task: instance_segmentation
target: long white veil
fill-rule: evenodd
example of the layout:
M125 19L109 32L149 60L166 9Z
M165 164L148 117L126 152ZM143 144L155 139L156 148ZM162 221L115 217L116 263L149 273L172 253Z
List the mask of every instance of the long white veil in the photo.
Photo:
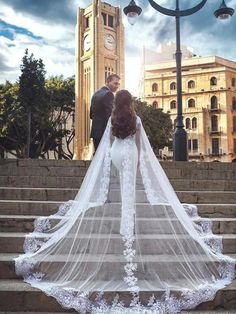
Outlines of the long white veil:
M152 313L178 313L183 309L190 309L205 301L212 300L218 290L231 282L235 276L235 260L222 254L222 238L212 234L210 220L199 218L195 205L181 204L153 152L139 118L140 128L140 155L137 173L130 159L128 140L121 182L120 175L111 163L111 122L109 121L102 140L76 197L62 205L56 214L46 217L40 217L35 222L35 230L26 236L24 247L25 253L15 259L16 271L26 282L52 296L65 308L73 308L81 313L146 313L147 309ZM121 212L123 213L121 225Z

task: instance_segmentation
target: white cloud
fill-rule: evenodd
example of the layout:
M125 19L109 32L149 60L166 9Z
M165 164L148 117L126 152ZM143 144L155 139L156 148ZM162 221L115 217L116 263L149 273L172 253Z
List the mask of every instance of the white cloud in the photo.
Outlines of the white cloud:
M12 66L12 71L8 71L0 74L0 82L4 82L6 80L16 80L20 74L19 66L24 53L25 49L29 47L29 52L34 54L37 59L40 58L44 61L48 76L63 74L65 77L74 75L74 54L67 52L65 53L61 50L70 49L73 51L74 47L74 29L73 25L50 25L48 21L41 20L16 12L6 5L1 6L2 12L2 18L6 23L13 24L18 27L24 28L33 33L33 35L42 37L42 39L36 39L26 34L20 34L16 31L12 30L15 39L12 41L0 35L0 43L1 51L6 58L6 64Z
M74 35L74 29L73 25L69 24L64 25L62 24L54 24L50 23L50 21L33 17L29 15L14 11L12 8L6 5L2 5L1 9L2 13L2 18L5 22L9 24L13 24L18 27L22 27L28 30L37 36L43 37L47 41L55 42L59 40L64 40L69 38L71 40Z

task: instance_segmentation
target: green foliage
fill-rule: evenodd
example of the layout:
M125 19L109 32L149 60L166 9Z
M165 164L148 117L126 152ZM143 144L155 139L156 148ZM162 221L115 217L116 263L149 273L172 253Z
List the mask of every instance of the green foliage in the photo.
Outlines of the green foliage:
M13 84L9 82L0 85L0 152L7 151L19 158L27 158L27 136L29 133L29 125L30 127L30 150L30 158L49 158L49 152L53 150L55 158L62 158L71 159L74 153L70 150L69 145L73 139L74 135L74 131L69 123L74 115L74 78L65 79L62 77L55 77L45 80L45 72L44 65L41 59L36 60L33 55L29 55L27 49L22 60L21 71L22 72L18 83ZM31 119L31 123L29 123L29 115Z
M25 142L26 137L26 146L24 145L25 148L22 152L23 157L37 158L42 150L39 144L39 136L41 139L43 135L41 130L47 129L47 118L48 112L46 104L45 76L46 73L44 65L41 59L38 60L34 58L33 54L29 55L27 48L20 67L21 71L21 74L19 78L19 88L18 97L21 107L24 108L27 117L26 119L27 123L22 125L20 130L22 134L22 141L20 142ZM44 115L42 115L42 110L44 110Z
M143 125L155 154L158 155L158 150L163 148L166 146L170 147L172 139L172 122L168 113L165 113L160 109L153 108L152 106L148 106L146 102L143 102L139 99L135 98L134 100L135 106L135 110L140 117Z
M51 147L54 151L54 152L58 154L59 158L72 159L73 157L73 151L70 150L70 144L73 140L75 134L73 125L68 125L68 122L74 122L75 100L75 81L73 77L65 79L64 80L62 75L57 77L52 77L46 81L46 84L45 84L47 92L48 105L50 109L50 123L52 127L50 134L51 142L52 146ZM64 143L64 148L62 143L62 139Z
M45 73L46 75L45 67L41 59L38 60L34 58L33 54L29 55L28 53L28 49L26 49L25 54L22 60L22 63L20 67L22 73L19 78L19 100L26 111L31 110L35 114L41 110L44 106L46 100L45 79Z
M1 153L7 147L9 151L14 150L16 151L15 155L21 155L19 144L22 138L22 127L24 123L24 120L26 117L24 108L21 107L18 98L18 94L19 86L17 83L13 84L7 81L6 83L0 85L0 145ZM19 119L18 121L18 117L22 117Z

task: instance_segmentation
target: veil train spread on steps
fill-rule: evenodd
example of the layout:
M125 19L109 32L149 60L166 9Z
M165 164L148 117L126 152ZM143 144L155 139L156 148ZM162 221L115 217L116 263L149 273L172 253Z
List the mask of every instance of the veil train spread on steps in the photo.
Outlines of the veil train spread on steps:
M26 236L24 247L25 253L15 259L16 271L26 282L52 296L65 308L72 308L81 313L100 313L105 314L131 313L135 314L142 313L169 314L178 313L183 309L192 309L202 302L213 299L217 291L233 281L235 274L235 260L222 254L222 237L213 235L211 221L199 217L195 205L181 204L153 152L139 118L136 118L139 132L111 146L111 122L109 121L101 142L88 170L81 187L75 199L64 203L54 215L38 218L35 222L35 230ZM139 162L137 158L135 140L138 144Z

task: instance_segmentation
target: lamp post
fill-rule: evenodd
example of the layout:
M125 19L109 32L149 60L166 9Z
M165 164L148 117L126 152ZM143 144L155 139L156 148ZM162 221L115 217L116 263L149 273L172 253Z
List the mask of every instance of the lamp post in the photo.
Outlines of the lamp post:
M171 10L166 8L159 5L153 0L148 0L151 6L157 11L165 15L175 17L176 23L176 69L177 91L177 118L176 129L173 138L173 159L176 161L188 161L187 134L184 128L183 120L182 97L182 71L181 67L182 57L180 37L180 17L192 15L198 11L206 4L207 0L203 0L195 6L189 9L184 10L180 10L179 5L179 0L176 0L176 10ZM132 25L135 23L142 10L135 2L136 1L132 0L131 1L128 6L124 8L123 12L127 15L129 23ZM232 8L228 8L223 0L219 9L214 12L216 17L222 19L226 19L233 15L234 11Z

